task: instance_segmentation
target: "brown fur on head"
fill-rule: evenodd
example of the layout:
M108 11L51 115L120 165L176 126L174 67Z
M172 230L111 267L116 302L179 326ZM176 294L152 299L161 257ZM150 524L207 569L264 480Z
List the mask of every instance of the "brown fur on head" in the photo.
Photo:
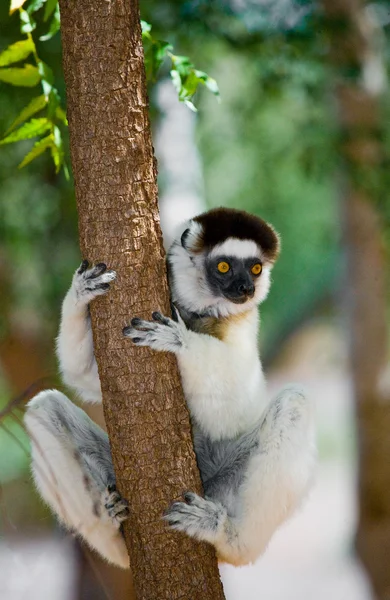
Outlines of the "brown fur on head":
M191 249L195 254L212 248L230 238L234 238L242 240L252 240L260 247L266 259L271 262L275 261L279 253L280 247L279 237L271 225L259 217L240 210L220 207L204 213L194 218L193 222L199 224L200 226L196 239L191 241Z

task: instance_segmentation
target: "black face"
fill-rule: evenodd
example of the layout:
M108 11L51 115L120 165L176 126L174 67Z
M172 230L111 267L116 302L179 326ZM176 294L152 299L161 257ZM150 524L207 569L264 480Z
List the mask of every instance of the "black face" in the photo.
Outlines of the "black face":
M257 257L241 259L236 257L226 256L219 256L206 258L206 277L211 290L216 295L224 297L234 303L239 304L245 303L248 299L253 298L255 291L255 280L260 276L262 268L260 261Z

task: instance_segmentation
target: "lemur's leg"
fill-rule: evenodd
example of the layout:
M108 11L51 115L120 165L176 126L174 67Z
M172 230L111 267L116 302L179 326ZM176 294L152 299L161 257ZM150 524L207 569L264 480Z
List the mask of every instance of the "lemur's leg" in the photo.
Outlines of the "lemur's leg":
M273 534L280 524L288 518L299 505L309 488L312 479L315 462L315 450L310 403L300 391L292 388L284 390L271 404L259 429L258 445L253 451L245 467L245 471L236 498L234 510L229 512L223 504L210 498L202 498L190 492L184 495L186 502L177 502L172 504L165 517L171 527L214 545L220 560L238 565L254 561L266 548Z
M101 390L97 367L94 355L93 343L88 306L91 301L98 296L106 293L110 287L109 283L115 279L116 275L114 271L108 270L104 263L100 263L89 269L89 262L84 260L74 275L71 286L63 302L60 328L57 340L57 353L60 368L64 382L76 390L85 401L94 402L101 402Z
M124 568L129 568L129 559L120 529L120 523L128 517L127 504L115 489L115 480L109 444L107 435L80 408L76 406L63 394L55 390L48 390L38 394L29 402L25 416L25 424L31 439L32 451L32 472L38 491L66 527L82 536L90 545L109 561Z

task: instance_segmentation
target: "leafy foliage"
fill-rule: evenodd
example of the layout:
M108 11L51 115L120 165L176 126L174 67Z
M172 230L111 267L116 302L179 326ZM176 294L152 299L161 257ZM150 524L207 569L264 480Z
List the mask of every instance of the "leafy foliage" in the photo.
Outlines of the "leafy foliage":
M40 42L49 41L60 29L60 16L58 0L11 0L10 14L18 10L20 18L20 29L25 38L10 45L0 55L0 81L18 87L34 87L40 84L43 92L24 107L8 129L0 144L7 144L44 135L33 147L19 164L20 169L49 149L57 172L63 167L67 177L68 172L64 157L62 129L67 123L65 112L62 107L59 93L54 84L54 78L51 68L39 57L33 35L37 29L38 21L40 31L44 26L44 32L37 36ZM172 54L173 46L167 42L155 39L151 35L151 25L142 20L142 37L145 48L145 67L148 80L155 81L158 72L166 59L171 59L171 77L180 101L184 102L191 110L196 111L193 100L199 85L204 85L219 99L219 91L215 80L202 71L197 70L187 57ZM27 60L31 55L34 63L26 62L21 66L13 67L8 66ZM38 112L43 112L45 116L25 122ZM16 127L20 128L15 132Z
M27 64L20 68L8 68L0 69L0 81L11 84L16 86L27 87L34 87L40 82L40 77L38 69L32 65Z
M45 95L41 95L33 98L30 102L21 112L16 118L10 126L5 135L7 136L13 130L19 125L31 117L38 112L44 109L46 105L46 99Z
M46 4L42 21L46 22L51 19L46 33L38 39L45 41L51 38L59 30L59 12L57 0L30 0L26 11L22 8L27 2L19 0L11 3L10 13L19 10L20 22L20 29L25 38L10 45L0 55L0 81L19 87L34 87L40 84L43 94L33 98L14 120L1 141L0 145L12 143L45 135L46 136L37 141L19 165L21 169L47 149L51 150L57 174L63 166L66 176L68 172L64 159L62 136L60 127L67 126L65 114L61 106L59 93L54 86L54 79L52 71L41 59L38 55L37 48L32 33L36 28L35 14ZM25 60L32 56L34 64L27 62L21 66L13 67L8 66ZM44 112L44 116L37 118L30 118L40 112Z
M46 118L39 118L35 119L32 119L28 122L23 124L20 128L15 131L11 133L6 137L1 140L0 143L2 145L18 141L32 138L40 135L47 132L51 127L50 121Z
M10 45L7 49L0 54L0 67L2 67L10 65L25 59L34 51L34 45L31 39L27 38Z
M145 21L141 21L142 35L145 51L145 63L146 73L149 80L154 81L160 68L166 59L171 59L171 66L170 75L174 86L178 93L178 97L180 101L185 103L191 110L196 112L197 110L193 102L194 97L200 85L204 85L219 100L220 96L219 89L216 81L205 72L197 70L194 65L187 56L181 56L173 54L173 46L167 42L155 39L151 35L151 25Z

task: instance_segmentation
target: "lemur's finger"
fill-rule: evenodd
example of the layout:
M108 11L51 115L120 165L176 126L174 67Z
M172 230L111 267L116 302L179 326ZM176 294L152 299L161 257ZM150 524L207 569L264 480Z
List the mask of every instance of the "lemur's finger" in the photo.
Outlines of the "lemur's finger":
M178 311L176 307L173 303L174 302L170 302L170 306L171 310L172 318L175 322L178 322Z
M104 290L108 290L110 288L110 284L108 283L99 283L101 284L93 285L93 287L87 286L85 286L85 289L88 291Z
M172 317L174 321L184 326L185 328L185 324L178 308L175 304L171 303L172 313L173 317Z
M128 337L130 336L130 332L134 329L130 326L125 326L122 330L122 332L123 336Z
M89 261L85 259L84 259L81 264L77 272L78 274L82 274L83 273L88 269L89 265Z
M186 503L190 505L194 503L196 500L196 494L195 494L192 492L188 491L183 494L183 497Z
M89 275L88 273L88 278L91 279L97 278L107 270L107 265L102 262L97 264L91 269Z
M157 312L153 312L152 315L153 320L164 325L170 326L170 319L166 317L164 317L161 313L156 311Z
M134 344L138 346L153 347L154 343L156 342L156 338L150 333L144 333L144 337L132 337L131 339Z
M138 329L136 329L130 325L123 328L122 332L124 336L124 337L128 337L131 338L134 343L137 343L141 341L144 337L147 332L146 330Z
M131 325L134 329L142 331L152 331L156 329L156 324L152 322L141 319L137 317L136 317L131 320Z

